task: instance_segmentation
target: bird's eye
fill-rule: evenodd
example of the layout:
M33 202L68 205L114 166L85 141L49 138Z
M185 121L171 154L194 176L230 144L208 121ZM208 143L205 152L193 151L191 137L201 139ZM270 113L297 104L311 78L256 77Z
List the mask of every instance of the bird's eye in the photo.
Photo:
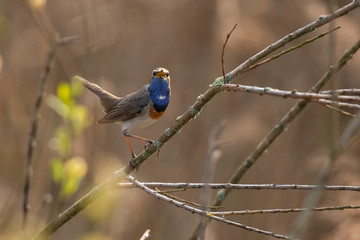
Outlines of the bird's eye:
M169 77L169 73L165 73L166 77Z
M153 71L152 75L153 77L157 75L159 73L157 71Z

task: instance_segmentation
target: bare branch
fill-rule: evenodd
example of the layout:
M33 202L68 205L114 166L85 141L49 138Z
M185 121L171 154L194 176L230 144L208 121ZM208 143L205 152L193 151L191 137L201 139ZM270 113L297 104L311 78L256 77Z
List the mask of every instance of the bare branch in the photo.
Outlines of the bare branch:
M295 90L282 90L276 89L269 87L261 87L244 85L236 84L225 84L219 87L220 91L240 91L248 93L253 93L263 95L267 95L285 98L302 99L310 101L323 100L321 99L328 100L333 100L334 97L333 94L326 94L310 92L299 92ZM360 102L360 96L353 96L341 95L336 97L337 100L341 101L356 102ZM353 89L356 90L360 90L360 89Z
M360 89L356 89L354 88L352 89L342 89L328 90L320 91L321 94L328 94L345 95L351 95L360 96Z
M128 176L128 180L141 189L160 200L166 201L167 202L171 204L184 209L191 212L191 213L195 213L200 215L202 216L206 216L217 221L221 222L241 228L250 231L280 239L289 239L289 238L283 235L273 233L269 231L267 231L252 227L232 221L216 216L210 214L206 211L201 210L193 207L191 207L182 202L169 198L147 187L143 184L131 176Z
M287 213L303 212L309 209L305 208L289 208L287 209L272 209L252 210L233 211L213 212L209 212L209 214L214 215L218 215L222 216L229 215L247 215L266 214ZM338 210L355 209L359 209L360 205L348 205L346 206L334 206L320 207L316 207L309 210L311 211L325 211Z

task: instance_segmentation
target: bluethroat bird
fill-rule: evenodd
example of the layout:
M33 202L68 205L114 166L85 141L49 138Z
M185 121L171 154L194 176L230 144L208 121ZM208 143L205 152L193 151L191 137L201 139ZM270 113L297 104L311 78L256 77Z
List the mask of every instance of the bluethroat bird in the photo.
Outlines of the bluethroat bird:
M132 93L123 97L118 97L104 90L97 85L82 78L79 78L82 82L84 86L98 96L105 113L104 117L96 123L108 123L117 122L121 123L123 133L129 146L133 158L136 157L130 142L130 138L132 138L148 142L148 144L153 144L152 140L142 137L129 134L130 130L137 127L146 127L153 123L162 116L169 103L170 97L170 78L169 71L161 66L153 70L151 82L135 92Z

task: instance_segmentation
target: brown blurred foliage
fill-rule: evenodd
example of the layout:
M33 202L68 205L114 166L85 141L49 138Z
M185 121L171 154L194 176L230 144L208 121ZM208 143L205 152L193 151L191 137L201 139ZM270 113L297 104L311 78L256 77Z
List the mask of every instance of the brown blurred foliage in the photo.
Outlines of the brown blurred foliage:
M151 1L69 0L43 2L43 6L30 10L24 1L1 0L0 5L0 137L0 238L17 239L21 238L22 190L28 137L32 109L49 48L49 34L56 32L63 36L80 36L80 42L56 48L56 60L48 81L47 94L55 94L57 84L62 81L69 81L72 75L78 74L120 96L136 90L150 80L151 71L158 66L169 68L172 78L172 98L166 114L155 124L145 129L134 130L135 134L155 139L206 90L216 77L221 75L221 48L226 35L235 23L239 24L228 42L225 54L225 70L229 71L272 42L329 12L328 1L296 0L290 1L258 0ZM192 121L161 150L159 161L152 157L133 175L141 181L188 182L201 182L210 130L221 119L228 121L221 139L233 139L233 146L225 147L216 169L215 182L225 182L236 168L295 101L240 93L222 93L206 106L196 120ZM151 229L152 239L185 239L190 236L200 218L160 201L138 190L118 190L104 197L74 218L55 233L53 239L138 239L147 228ZM318 170L326 159L329 134L329 109L312 104L271 147L244 177L242 183L285 183L312 184ZM235 82L283 89L305 91L316 82L334 61L329 59L331 50L338 57L356 41L360 34L360 13L356 10L334 22L342 28L332 34L336 45L329 45L329 36L241 76ZM75 143L74 152L87 160L88 173L78 192L65 202L63 209L69 205L128 161L130 154L120 128L115 124L97 125L93 122ZM42 107L34 159L34 171L30 199L31 206L30 223L24 234L31 236L49 220L50 205L42 206L44 196L52 185L48 161L54 154L48 144L61 118L44 103ZM226 210L301 207L306 193L293 191L234 191L224 203ZM305 239L359 239L359 212L355 211L316 213ZM356 185L360 183L359 142L355 141L338 163L330 183ZM297 214L242 216L231 218L239 222L286 235L291 229ZM265 237L213 221L207 231L207 239L265 239ZM335 78L341 88L359 88L360 58L358 53ZM360 199L359 194L327 193L322 204L357 204ZM103 115L94 94L85 91L81 100L95 120ZM189 190L177 196L198 202L200 194L199 190ZM295 42L299 42L330 29L327 25ZM340 116L340 133L349 121L349 117ZM134 143L137 153L143 149L142 143ZM44 15L49 21L45 28L37 23L44 23ZM340 7L350 1L335 1Z

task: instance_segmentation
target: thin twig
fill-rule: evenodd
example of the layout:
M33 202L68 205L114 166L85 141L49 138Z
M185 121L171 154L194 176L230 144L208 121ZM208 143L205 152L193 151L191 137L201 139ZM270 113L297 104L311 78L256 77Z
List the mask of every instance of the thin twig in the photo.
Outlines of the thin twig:
M360 104L355 104L340 102L338 101L360 102L360 96L349 96L343 95L335 97L337 101L334 101L334 94L322 94L310 92L299 92L295 90L290 91L286 90L281 90L268 87L263 87L251 86L236 84L225 84L218 87L222 91L240 91L248 93L253 93L263 95L267 95L285 98L302 99L320 104L324 106L332 109L338 111L344 115L354 117L355 115L345 111L342 109L356 110L360 110Z
M184 203L167 197L161 194L160 194L144 185L131 176L127 176L128 180L146 192L155 197L158 199L165 201L171 204L191 212L191 213L195 213L200 215L203 216L208 216L208 217L217 221L221 222L241 228L250 231L280 239L289 239L289 238L283 235L272 233L274 232L267 231L252 227L222 218L217 216L211 215L209 215L207 211L205 211L192 207L189 206Z
M236 28L237 24L235 24L231 31L227 34L225 41L222 48L221 60L222 68L223 83L227 83L226 77L225 77L224 60L224 54L226 45L231 35L235 28Z
M209 212L209 214L214 215L224 216L227 215L247 215L266 214L287 213L303 212L307 210L307 208L290 208L286 209L270 209L252 210L232 211L227 211L219 212L217 211ZM315 207L309 210L312 211L328 211L337 210L356 209L360 209L360 205L348 205L344 206L335 206L319 207Z
M333 100L333 94L326 94L310 92L301 92L294 90L288 91L290 90L284 90L276 89L269 87L261 87L244 85L236 84L224 84L218 88L222 91L239 91L249 93L253 93L263 95L268 95L285 98L302 99L310 101L313 101L321 99L328 100ZM338 101L359 102L360 104L360 96L353 96L341 95L336 97ZM356 109L358 107L351 107ZM356 90L360 90L360 89L353 89Z
M158 193L163 195L167 197L184 203L198 207L200 207L204 209L215 208L221 208L224 206L207 206L203 204L199 204L194 202L183 199L179 197L177 197L168 193L168 191L160 191L159 189L155 188L155 191Z
M279 57L292 51L300 48L310 43L327 35L328 34L333 32L339 29L341 27L337 27L325 33L322 33L310 39L308 39L301 43L297 45L285 50L278 54L272 56L254 65L253 65L244 71L245 72L246 72L253 69L258 67L275 59L279 58Z
M360 110L360 105L358 104L347 103L330 100L322 99L314 99L313 102L318 103L324 105L330 105L339 109L359 110Z
M335 94L339 96L342 95L351 95L360 96L360 89L357 89L354 88L350 89L342 89L328 90L320 91L321 94Z
M152 182L143 182L142 184L150 188L166 188L186 190L187 189L201 189L207 186L212 189L228 189L251 190L313 190L319 187L316 185L309 185L287 184L242 184L220 183L207 183L209 184L201 183L174 183ZM360 191L360 186L331 185L324 186L324 190L335 191ZM117 183L117 188L121 189L126 188L136 188L136 185L132 183ZM163 193L167 191L158 191L158 193Z

